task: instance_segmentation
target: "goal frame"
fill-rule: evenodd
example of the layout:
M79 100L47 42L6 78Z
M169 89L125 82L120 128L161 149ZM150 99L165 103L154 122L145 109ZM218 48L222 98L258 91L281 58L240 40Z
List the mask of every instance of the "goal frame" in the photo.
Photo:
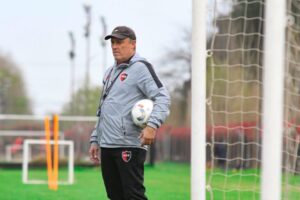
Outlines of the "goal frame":
M23 153L22 174L22 180L24 184L48 184L48 181L46 180L29 179L28 177L29 155L29 151L30 145L36 144L41 145L46 145L47 141L46 140L30 139L26 139L27 140L24 140L23 149ZM59 186L60 185L69 185L74 183L74 141L58 140L58 145L63 145L69 147L68 164L68 179L65 181L58 181ZM54 141L50 139L50 145L54 145Z
M285 38L286 16L286 0L267 0L265 8L266 17L265 22L265 41L264 39L265 53L263 63L264 68L263 79L263 115L262 119L263 123L262 153L261 198L263 200L281 200L282 188L281 184L282 174L281 166L282 160L282 150L283 126L284 79L285 53Z

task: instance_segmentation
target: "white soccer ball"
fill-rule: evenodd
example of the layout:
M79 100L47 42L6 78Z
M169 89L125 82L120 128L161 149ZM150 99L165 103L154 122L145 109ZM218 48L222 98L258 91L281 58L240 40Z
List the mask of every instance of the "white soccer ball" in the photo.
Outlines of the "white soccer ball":
M132 119L134 123L134 124L142 128L144 128L147 124L149 118L153 109L153 101L148 99L144 99L139 101L133 106L131 113L132 115Z

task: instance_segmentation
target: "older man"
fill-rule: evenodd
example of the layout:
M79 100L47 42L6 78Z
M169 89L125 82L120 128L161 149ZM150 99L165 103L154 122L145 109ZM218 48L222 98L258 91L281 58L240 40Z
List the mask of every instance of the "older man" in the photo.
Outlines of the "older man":
M114 28L111 34L106 36L105 40L111 40L111 45L112 51L115 61L114 65L106 71L103 81L103 91L97 114L99 118L94 130L91 135L90 141L91 145L89 152L91 160L96 163L99 162L99 148L101 148L101 164L102 174L108 198L112 200L144 200L148 198L145 196L144 177L144 162L146 157L147 145L151 145L154 141L156 135L156 131L165 120L169 113L170 99L167 91L158 78L150 63L136 53L136 36L134 32L131 28L124 26L119 26ZM141 99L151 99L154 103L153 110L145 128L142 129L134 124L131 117L131 110L134 104Z

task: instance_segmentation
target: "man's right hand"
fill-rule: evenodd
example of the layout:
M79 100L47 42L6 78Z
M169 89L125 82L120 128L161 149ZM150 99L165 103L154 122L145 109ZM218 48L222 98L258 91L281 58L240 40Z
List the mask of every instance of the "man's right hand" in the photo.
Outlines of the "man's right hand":
M92 143L90 146L89 153L90 159L94 164L98 164L100 163L99 152L99 145L95 143Z

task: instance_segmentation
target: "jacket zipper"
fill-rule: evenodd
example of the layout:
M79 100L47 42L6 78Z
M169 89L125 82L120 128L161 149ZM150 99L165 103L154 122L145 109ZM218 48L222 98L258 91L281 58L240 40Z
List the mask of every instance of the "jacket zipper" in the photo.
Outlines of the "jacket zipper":
M124 123L123 117L121 118L122 126L122 130L124 135L126 135L126 133Z

